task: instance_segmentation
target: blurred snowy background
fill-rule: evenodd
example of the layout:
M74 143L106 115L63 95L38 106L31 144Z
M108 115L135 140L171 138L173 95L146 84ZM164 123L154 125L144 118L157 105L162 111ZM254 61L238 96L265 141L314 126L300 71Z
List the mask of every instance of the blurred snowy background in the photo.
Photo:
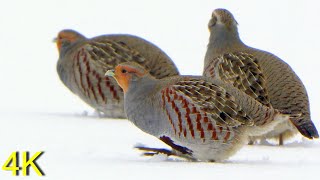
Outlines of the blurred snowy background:
M67 28L75 29L87 37L91 37L103 34L126 33L140 36L158 45L174 60L182 74L201 75L209 34L207 26L212 11L217 8L226 8L232 12L239 24L240 36L245 43L254 47L272 52L287 62L301 78L308 90L311 106L312 119L320 131L320 85L319 81L320 73L319 43L320 21L319 0L272 0L266 1L244 0L240 1L206 0L193 1L153 0L106 0L102 1L56 0L49 1L37 0L22 1L17 0L1 1L0 8L0 162L1 167L12 151L45 151L44 155L37 161L46 174L45 179L180 179L218 178L229 179L239 178L256 179L280 179L284 178L299 179L309 179L319 177L320 159L319 155L320 149L319 140L311 141L293 142L283 147L261 146L246 147L230 159L223 163L191 163L172 159L164 160L160 157L151 159L142 157L132 147L139 142L151 146L166 147L161 142L145 134L126 121L117 121L81 115L86 111L92 114L93 110L63 86L56 73L56 65L58 54L56 47L52 40L60 30ZM0 179L12 179L11 172L0 170ZM31 170L30 179L41 179Z

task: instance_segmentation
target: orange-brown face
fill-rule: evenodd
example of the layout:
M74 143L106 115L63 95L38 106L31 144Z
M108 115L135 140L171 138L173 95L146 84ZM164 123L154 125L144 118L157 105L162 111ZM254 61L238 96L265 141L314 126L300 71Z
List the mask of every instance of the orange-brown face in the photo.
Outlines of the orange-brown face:
M61 31L63 32L60 32L55 40L57 45L58 50L59 52L61 51L62 41L66 41L71 43L76 41L77 39L78 41L79 36L76 34L71 32L67 32Z
M146 72L147 71L141 72L141 69L136 68L128 65L117 65L115 69L115 73L114 77L117 81L120 87L123 89L124 93L126 93L129 87L131 81L133 77L133 76L142 77Z

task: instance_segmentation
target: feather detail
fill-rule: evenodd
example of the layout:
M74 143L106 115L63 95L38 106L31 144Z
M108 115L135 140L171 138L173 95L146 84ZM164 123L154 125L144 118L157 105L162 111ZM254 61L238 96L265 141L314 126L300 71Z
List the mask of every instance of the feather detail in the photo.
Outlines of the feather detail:
M209 72L210 77L218 78L227 83L231 84L235 87L244 92L266 106L271 107L270 101L267 94L266 85L265 79L260 67L257 59L253 55L243 52L236 52L234 53L228 53L217 57L217 62L213 64L208 68L211 68L211 72Z

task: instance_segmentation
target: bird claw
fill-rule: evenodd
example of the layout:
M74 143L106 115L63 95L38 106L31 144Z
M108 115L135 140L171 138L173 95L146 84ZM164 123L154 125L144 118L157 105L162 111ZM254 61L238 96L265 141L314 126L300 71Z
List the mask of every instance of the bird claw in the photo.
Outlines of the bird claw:
M196 162L198 160L190 156L179 153L178 151L172 150L161 148L152 148L141 146L135 146L135 148L139 150L144 151L143 156L153 156L161 154L167 155L169 158L169 156L173 156L187 160L192 162Z
M164 154L168 156L175 155L177 155L171 150L160 148L152 148L140 146L136 146L135 148L142 151L146 151L142 154L145 156L152 156L160 154Z

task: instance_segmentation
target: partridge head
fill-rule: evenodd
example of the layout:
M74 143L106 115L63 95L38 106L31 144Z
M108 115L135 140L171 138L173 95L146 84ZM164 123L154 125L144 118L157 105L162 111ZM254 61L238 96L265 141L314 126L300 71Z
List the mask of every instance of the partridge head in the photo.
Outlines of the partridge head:
M75 31L70 29L66 29L59 32L56 38L54 38L54 42L56 43L59 54L60 52L61 54L61 50L64 49L68 48L69 46L77 41L81 40L85 40L86 38L81 34Z

